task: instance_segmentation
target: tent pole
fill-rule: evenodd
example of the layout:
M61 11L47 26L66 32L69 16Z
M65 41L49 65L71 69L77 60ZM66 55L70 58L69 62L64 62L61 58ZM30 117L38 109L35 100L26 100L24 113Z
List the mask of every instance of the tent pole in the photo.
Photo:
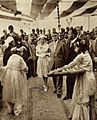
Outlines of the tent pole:
M88 14L88 29L90 32L90 16Z
M58 5L59 1L57 1L57 11L58 23L58 29L60 34L61 24L60 26L60 22L59 9L59 3Z

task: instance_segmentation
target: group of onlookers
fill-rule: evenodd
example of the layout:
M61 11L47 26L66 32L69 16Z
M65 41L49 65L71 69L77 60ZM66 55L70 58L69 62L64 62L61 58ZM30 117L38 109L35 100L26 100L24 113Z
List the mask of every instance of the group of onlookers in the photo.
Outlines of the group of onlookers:
M62 99L64 100L73 99L73 106L71 114L69 117L70 119L73 113L73 120L75 120L75 119L79 120L80 120L83 115L79 115L79 112L78 112L79 118L79 119L76 118L78 117L75 113L76 112L80 110L78 104L82 105L82 108L84 111L84 117L86 117L85 120L89 120L88 104L89 100L88 87L87 81L89 78L94 79L93 70L96 72L97 70L97 38L97 27L94 28L91 32L87 31L84 31L82 25L81 27L77 26L76 28L71 27L71 28L67 27L66 29L62 28L59 34L54 27L51 32L49 28L47 35L45 29L41 30L37 29L32 29L32 34L31 32L28 36L21 28L20 33L21 34L17 34L14 30L14 28L11 24L8 28L9 32L7 34L7 30L3 30L4 35L1 37L1 41L0 42L2 46L3 58L3 63L4 69L6 68L7 72L5 72L5 77L2 77L3 81L7 79L8 76L10 79L10 84L12 82L12 84L11 88L12 87L17 85L18 87L15 89L22 91L24 83L28 79L33 76L34 77L38 76L43 79L44 83L43 82L43 87L44 91L48 91L48 78L47 74L50 72L52 73L72 68L75 66L77 66L85 70L86 72L87 73L83 76L78 76L80 77L76 79L76 74L74 75L68 75L66 78L66 83L67 89L66 96ZM63 76L54 76L52 77L54 88L54 93L58 95L56 97L61 98L63 91L62 92L63 80ZM11 96L15 98L14 94L11 90L10 94L8 93L9 89L9 87L5 87L5 86L9 86L9 82L4 81L4 90L3 89L6 98L5 101L7 100L8 102L9 114L10 112L14 102L16 102L9 99ZM21 107L21 103L23 103L18 101L18 107L15 106L14 111L17 116L21 111L22 110L17 108ZM16 97L20 98L18 99L21 101L20 96L22 96L22 93ZM18 82L19 78L22 82L20 83ZM10 88L14 91L16 91L14 89ZM12 75L14 77L11 77L11 73ZM24 81L22 80L21 79L24 79ZM17 90L16 93L18 94Z

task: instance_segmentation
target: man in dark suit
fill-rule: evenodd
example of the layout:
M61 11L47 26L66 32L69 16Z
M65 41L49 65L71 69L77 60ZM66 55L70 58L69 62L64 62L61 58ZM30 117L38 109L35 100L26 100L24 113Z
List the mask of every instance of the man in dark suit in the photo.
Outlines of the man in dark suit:
M67 49L65 44L60 40L59 41L59 37L58 33L54 32L56 33L53 33L52 37L52 41L49 45L49 46L51 50L51 61L50 64L51 62L50 68L51 66L51 70L53 70L64 66L67 59ZM59 77L53 77L53 82L55 90L54 93L57 93L57 97L60 98L61 98L62 92L63 78L62 76L57 76Z
M74 45L73 45L77 39L77 37L76 39L77 33L75 29L70 29L68 32L68 39L67 46L68 54L68 58L66 62L66 64L68 64L73 61L73 60L77 55L75 51L74 50ZM73 98L72 97L73 90L75 82L76 75L68 75L66 79L66 85L67 89L66 96L62 99L65 100Z

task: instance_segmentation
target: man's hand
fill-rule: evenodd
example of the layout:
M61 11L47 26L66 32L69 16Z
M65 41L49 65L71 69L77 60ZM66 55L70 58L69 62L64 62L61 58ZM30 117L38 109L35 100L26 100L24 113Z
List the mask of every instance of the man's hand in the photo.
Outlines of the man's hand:
M48 73L51 74L52 74L56 71L54 70L53 70Z

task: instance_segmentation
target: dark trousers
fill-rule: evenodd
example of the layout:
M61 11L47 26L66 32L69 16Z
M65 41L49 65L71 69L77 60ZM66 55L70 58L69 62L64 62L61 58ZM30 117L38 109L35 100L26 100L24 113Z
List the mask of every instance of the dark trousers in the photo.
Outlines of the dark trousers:
M53 77L53 82L55 89L56 90L58 95L62 95L62 91L63 81L63 76L56 76L58 77Z
M33 61L33 65L32 76L35 77L37 76L37 71L36 73L37 69L37 59Z
M74 75L68 75L66 80L67 90L66 96L69 98L72 98L73 90L75 82L75 80L76 76Z
M3 86L1 86L1 81L0 84L0 99L2 99L2 92Z

